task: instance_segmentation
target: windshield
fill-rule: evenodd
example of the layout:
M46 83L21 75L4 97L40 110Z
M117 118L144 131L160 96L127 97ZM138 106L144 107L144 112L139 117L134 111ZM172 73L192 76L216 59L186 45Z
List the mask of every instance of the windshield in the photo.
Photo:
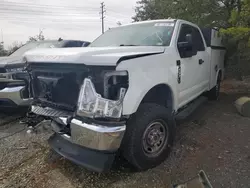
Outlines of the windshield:
M147 23L131 25L127 26L123 26L112 29L109 30L102 35L98 38L92 43L91 42L90 47L94 47L115 46L169 46L170 44L174 28L174 22L156 22L152 23Z
M56 48L61 47L62 43L63 42L57 41L44 41L40 42L31 42L24 45L17 50L9 56L21 56L26 52L32 49L39 48Z

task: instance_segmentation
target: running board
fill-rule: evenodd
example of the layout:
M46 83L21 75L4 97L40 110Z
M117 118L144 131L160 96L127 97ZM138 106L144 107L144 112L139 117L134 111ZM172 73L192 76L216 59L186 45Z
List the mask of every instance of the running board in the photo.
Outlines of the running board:
M175 117L177 121L178 120L183 120L187 118L189 116L200 106L208 100L206 97L202 96L196 99L185 107L185 108L178 112Z

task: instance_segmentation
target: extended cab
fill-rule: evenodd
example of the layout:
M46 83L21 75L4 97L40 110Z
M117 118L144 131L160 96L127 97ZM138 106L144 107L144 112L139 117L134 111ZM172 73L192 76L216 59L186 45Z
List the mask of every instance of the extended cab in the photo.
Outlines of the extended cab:
M203 34L202 30L196 25L186 21L169 19L140 22L122 26L109 30L98 38L88 48L54 49L47 49L28 52L25 57L31 80L32 96L34 100L32 107L33 113L51 118L51 125L55 133L49 140L49 144L57 152L68 159L89 169L100 172L110 168L118 151L133 165L140 170L155 167L165 160L173 143L175 132L175 117L185 107L201 95L205 94L212 99L218 99L220 84L223 77L225 50L221 43L221 39L216 30L212 29L205 29Z

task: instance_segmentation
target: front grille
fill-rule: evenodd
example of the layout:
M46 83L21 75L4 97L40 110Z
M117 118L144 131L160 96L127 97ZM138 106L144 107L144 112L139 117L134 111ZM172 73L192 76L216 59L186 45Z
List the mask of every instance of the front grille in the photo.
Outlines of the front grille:
M41 104L41 106L47 106L54 109L60 109L66 111L73 111L71 112L75 111L75 106L67 105L68 104L58 103L52 102L42 98L38 98L40 99L36 99L36 104Z
M62 77L54 77L38 76L34 79L32 80L33 92L34 98L42 101L42 103L46 103L47 102L51 104L57 104L63 107L64 109L62 110L72 110L74 111L77 104L77 103L80 87L76 79L76 75L72 74L68 74Z

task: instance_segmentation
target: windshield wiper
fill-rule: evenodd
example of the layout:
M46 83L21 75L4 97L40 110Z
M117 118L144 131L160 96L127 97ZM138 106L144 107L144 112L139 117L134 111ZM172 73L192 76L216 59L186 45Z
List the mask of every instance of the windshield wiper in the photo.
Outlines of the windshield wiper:
M138 46L140 45L128 44L121 44L118 46Z

